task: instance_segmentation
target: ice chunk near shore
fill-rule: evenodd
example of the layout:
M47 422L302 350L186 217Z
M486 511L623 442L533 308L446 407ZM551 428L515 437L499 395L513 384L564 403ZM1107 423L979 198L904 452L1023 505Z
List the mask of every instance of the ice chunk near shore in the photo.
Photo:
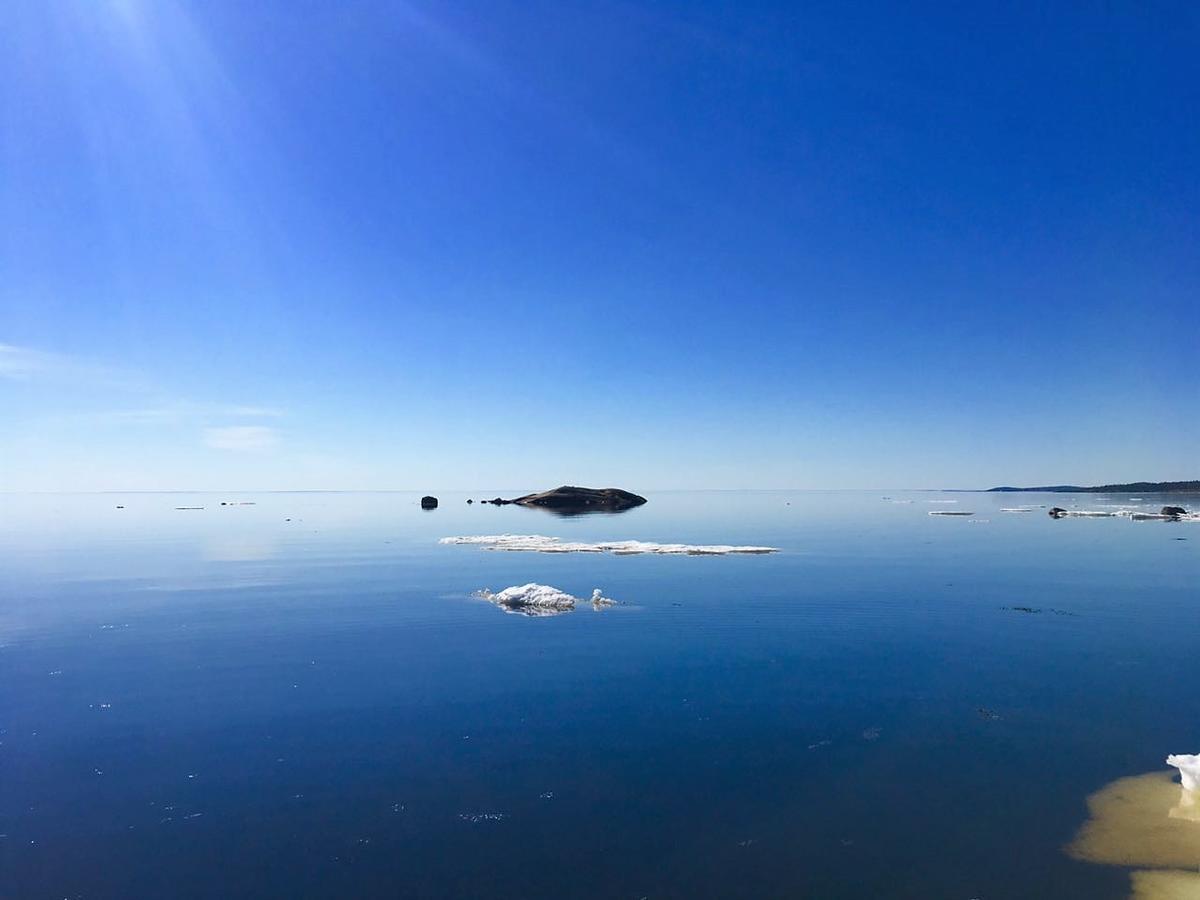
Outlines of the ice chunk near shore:
M551 553L600 553L609 552L619 555L651 554L682 555L768 554L778 552L778 548L753 546L664 544L631 540L603 542L564 542L560 538L537 535L505 535L447 537L440 539L439 543L455 545L478 545L490 550L540 552Z
M1200 789L1200 755L1172 754L1165 759L1167 764L1180 770L1181 784L1185 790L1194 791Z
M474 595L493 603L501 608L504 612L534 617L557 615L573 611L582 600L556 588L535 583L528 583L523 585L509 587L495 593L485 588ZM614 600L602 596L602 591L598 588L593 591L590 600L593 610L597 611L615 604Z

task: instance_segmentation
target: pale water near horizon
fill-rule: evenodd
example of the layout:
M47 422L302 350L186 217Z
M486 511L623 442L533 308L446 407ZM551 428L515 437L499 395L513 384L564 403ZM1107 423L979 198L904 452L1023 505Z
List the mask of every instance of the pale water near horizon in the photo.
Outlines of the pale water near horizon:
M1038 504L1091 509L1200 505L1200 497L785 491L656 493L630 513L562 518L539 510L465 504L466 494L442 494L439 510L421 511L416 493L2 495L0 508L0 897L704 897L1123 898L1130 894L1129 870L1073 860L1063 852L1087 817L1086 798L1117 778L1163 769L1166 754L1200 752L1200 659L1195 642L1200 524L1000 512ZM509 533L585 542L624 541L779 547L769 555L685 556L512 552L438 543L444 537ZM587 599L596 587L618 605L541 617L513 615L471 593L535 582Z

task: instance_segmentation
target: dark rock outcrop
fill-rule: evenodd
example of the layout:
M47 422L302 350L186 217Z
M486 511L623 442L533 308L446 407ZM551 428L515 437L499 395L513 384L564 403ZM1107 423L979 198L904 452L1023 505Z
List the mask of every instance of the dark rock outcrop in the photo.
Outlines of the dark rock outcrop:
M425 496L421 498L420 504L422 509L434 509L438 507L438 498L431 496Z
M612 488L596 489L573 486L562 486L552 490L535 493L516 498L509 502L525 506L532 506L561 511L624 511L647 503L645 498L621 489Z
M1067 515L1067 510L1057 507L1053 507L1047 512L1050 516L1057 519L1063 517Z
M1161 508L1160 515L1169 516L1176 518L1187 514L1186 509L1178 506L1165 506Z

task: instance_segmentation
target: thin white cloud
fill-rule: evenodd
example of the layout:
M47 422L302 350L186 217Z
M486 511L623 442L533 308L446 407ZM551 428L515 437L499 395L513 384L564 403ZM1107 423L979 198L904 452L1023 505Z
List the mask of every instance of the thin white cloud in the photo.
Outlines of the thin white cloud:
M79 357L0 342L0 383L11 382L15 391L36 385L64 390L99 390L114 396L123 394L144 405L112 409L97 409L56 414L51 412L45 417L51 420L105 424L181 425L191 423L204 426L226 419L277 419L287 415L284 409L257 404L198 402L169 396L139 372L122 369Z
M74 364L66 357L8 344L0 344L0 377L18 381L26 381L58 371Z
M272 449L278 442L278 433L276 429L264 426L229 426L204 429L204 443L211 448L241 452L262 452Z
M88 415L93 419L101 422L139 424L179 424L191 421L227 418L257 418L270 419L283 417L286 413L279 408L239 405L193 403L175 403L156 407L103 411Z
M17 382L46 383L68 387L93 388L97 387L131 391L144 391L148 388L144 380L127 371L70 355L55 353L0 342L0 379Z
M212 407L211 415L219 415L253 417L268 418L277 418L285 416L284 410L271 407L247 406L234 406Z

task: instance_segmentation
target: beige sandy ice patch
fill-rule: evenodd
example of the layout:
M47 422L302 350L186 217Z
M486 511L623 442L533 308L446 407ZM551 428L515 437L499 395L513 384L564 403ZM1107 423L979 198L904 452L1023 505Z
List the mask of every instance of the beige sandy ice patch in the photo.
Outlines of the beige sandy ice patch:
M1200 873L1194 872L1163 870L1134 871L1131 876L1132 888L1131 900L1200 900Z
M1090 817L1066 851L1076 858L1092 862L1141 868L1157 868L1195 870L1200 866L1200 823L1192 818L1195 797L1182 789L1169 772L1154 772L1116 780L1090 796L1087 801Z

